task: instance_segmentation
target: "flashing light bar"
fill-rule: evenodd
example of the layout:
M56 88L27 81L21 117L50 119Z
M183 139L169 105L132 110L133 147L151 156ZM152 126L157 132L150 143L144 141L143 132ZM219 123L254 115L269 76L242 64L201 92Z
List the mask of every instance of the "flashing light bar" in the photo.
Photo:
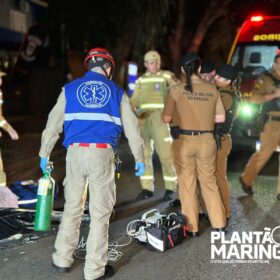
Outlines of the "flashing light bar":
M250 18L251 22L259 22L264 20L264 17L260 15L255 15L257 16L253 16Z

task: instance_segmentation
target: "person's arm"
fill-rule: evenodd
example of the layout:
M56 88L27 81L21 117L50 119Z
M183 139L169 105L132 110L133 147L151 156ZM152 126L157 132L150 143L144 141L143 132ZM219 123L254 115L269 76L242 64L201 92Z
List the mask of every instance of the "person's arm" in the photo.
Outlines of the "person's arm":
M179 84L178 83L180 82L178 78L177 78L175 74L169 71L165 71L164 74L165 79L167 80L169 90L172 86Z
M272 91L271 90L271 84L270 80L263 76L261 76L257 81L252 91L252 95L249 100L250 100L250 102L257 104L261 104L274 99L280 97L280 89L278 88L277 88ZM268 92L268 88L270 92Z
M225 120L225 111L224 106L221 99L220 94L221 93L218 93L218 97L216 105L215 118L215 123L223 123Z
M130 102L132 107L134 111L137 109L138 105L138 98L141 90L140 87L140 80L138 79L135 84L135 89L130 99Z
M171 90L167 97L164 108L162 114L162 118L163 122L168 123L170 123L172 120L173 113L176 105L176 102L173 95L174 93L171 87Z
M121 110L121 118L124 130L125 135L128 140L129 145L133 155L136 162L144 162L144 154L143 150L144 145L144 141L140 133L140 127L138 119L133 111L131 106L130 101L126 93L124 93L121 103L120 112Z
M59 135L63 130L64 118L66 102L65 96L64 89L63 89L58 98L57 102L50 113L48 117L48 119L46 127L42 134L41 143L41 147L39 152L39 156L42 158L48 158L51 153L51 152L59 137Z
M18 140L19 138L18 134L14 128L10 125L2 115L0 115L0 127L7 132L10 136L12 140Z
M264 94L253 93L253 94L250 98L250 102L257 104L261 104L274 99L280 97L280 88L276 88L272 93Z

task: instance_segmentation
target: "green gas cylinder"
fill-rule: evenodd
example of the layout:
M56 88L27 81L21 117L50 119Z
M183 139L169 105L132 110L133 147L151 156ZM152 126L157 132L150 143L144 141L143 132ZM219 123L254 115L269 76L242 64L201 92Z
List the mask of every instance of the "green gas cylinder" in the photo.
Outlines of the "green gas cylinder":
M50 174L53 168L51 163L49 161L46 171L43 175L43 177L39 179L36 208L35 223L34 227L35 231L45 231L50 230L51 226L52 210L53 206L54 192L55 182L53 178L52 178Z

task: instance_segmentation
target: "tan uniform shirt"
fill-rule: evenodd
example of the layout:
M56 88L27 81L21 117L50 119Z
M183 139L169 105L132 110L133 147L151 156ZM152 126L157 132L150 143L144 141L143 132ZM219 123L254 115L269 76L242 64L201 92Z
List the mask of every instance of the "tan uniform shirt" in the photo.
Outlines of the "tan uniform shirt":
M171 88L169 95L168 95L163 114L164 115L172 116L172 125L178 125L181 129L190 130L214 130L215 116L218 115L225 115L225 111L218 91L215 85L201 80L201 79L194 75L192 79L193 92L186 91L184 87L186 83L181 83Z
M235 93L231 87L232 86L225 86L227 87L219 88L218 89L220 93L221 99L224 106L226 112L230 110L233 104L235 98L238 98L234 95L236 94L239 95L239 103L237 107L238 108L235 108L234 116L234 120L239 114L239 105L241 101L241 93L239 92Z
M41 146L39 154L40 157L49 157L52 150L59 137L59 135L63 130L64 118L66 102L65 95L63 90L59 96L56 104L50 113L48 119L46 127L43 132L41 142ZM143 148L144 142L140 134L139 122L132 110L129 99L126 93L124 93L121 103L120 112L121 110L121 119L124 130L124 134L128 139L131 150L136 162L144 162Z
M152 110L163 109L167 94L168 94L170 87L178 83L178 80L172 72L161 70L155 74L151 74L150 72L147 72L139 78L136 82L135 86L135 90L130 100L132 105L133 109L137 110L141 109L142 111L147 110Z
M268 101L265 99L265 95L272 94L275 90L276 88L273 80L268 75L264 74L260 75L252 91L252 97L250 98L251 102L262 103L264 103ZM267 115L274 116L280 116L280 111L270 111ZM280 78L275 71L271 71L272 75L277 79L280 80Z
M233 101L233 98L231 97L232 93L233 95L232 90L230 86L225 86L227 87L219 88L218 89L220 93L223 104L226 111L230 109L232 105Z

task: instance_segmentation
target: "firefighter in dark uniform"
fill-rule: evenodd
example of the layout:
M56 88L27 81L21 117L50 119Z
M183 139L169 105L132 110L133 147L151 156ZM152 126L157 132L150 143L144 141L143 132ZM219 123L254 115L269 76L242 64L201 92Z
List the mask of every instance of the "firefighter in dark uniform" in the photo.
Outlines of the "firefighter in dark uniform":
M197 54L193 53L188 53L183 57L181 70L186 76L186 83L181 83L172 87L168 96L166 102L162 116L164 122L168 123L172 123L171 132L174 140L172 144L172 149L174 157L174 163L178 177L179 189L179 195L182 206L182 213L186 218L188 226L188 234L193 237L198 235L199 227L198 229L199 214L197 194L197 178L200 184L202 196L206 205L212 227L220 231L224 231L226 223L225 212L218 186L215 174L216 168L216 158L217 150L213 132L215 123L224 122L225 118L225 111L219 93L213 84L203 81L198 75L198 71L200 64L200 60Z
M218 150L217 153L217 165L216 174L217 180L221 195L222 200L225 208L226 218L229 219L231 210L230 207L230 198L229 183L227 177L227 159L231 151L232 145L231 135L230 135L233 123L238 114L238 110L240 102L240 92L238 91L239 85L238 73L236 68L230 65L223 65L218 69L214 79L215 83L218 88L226 113L226 118L225 123L217 124L215 128L215 136Z
M253 195L252 185L257 175L270 158L277 147L280 143L280 56L279 54L274 57L274 62L271 70L264 73L259 77L253 90L250 100L252 103L263 104L263 106L268 118L265 124L264 129L260 137L261 146L259 151L255 152L250 158L240 179L240 182L244 191L249 195ZM280 183L279 174L278 175L277 197L280 201ZM280 166L279 168L279 172L280 174Z

